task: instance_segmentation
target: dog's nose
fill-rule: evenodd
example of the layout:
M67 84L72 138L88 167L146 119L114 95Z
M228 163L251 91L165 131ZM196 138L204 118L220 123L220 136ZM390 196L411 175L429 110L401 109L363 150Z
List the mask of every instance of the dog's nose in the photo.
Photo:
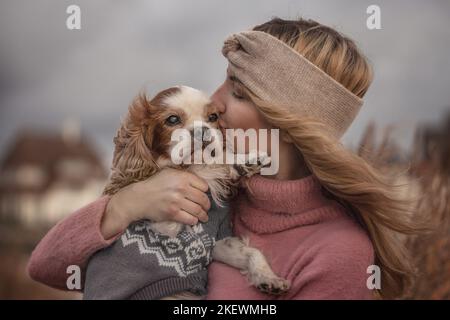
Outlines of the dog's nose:
M209 128L205 126L197 126L199 127L194 127L194 128L190 130L191 137L195 140L200 141L204 144L202 145L206 145L210 142L211 136L211 132Z

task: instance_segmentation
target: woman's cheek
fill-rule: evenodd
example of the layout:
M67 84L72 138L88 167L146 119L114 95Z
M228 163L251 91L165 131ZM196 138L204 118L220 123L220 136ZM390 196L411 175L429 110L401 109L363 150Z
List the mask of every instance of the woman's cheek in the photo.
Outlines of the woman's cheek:
M227 127L231 129L241 129L245 131L252 129L257 129L256 135L257 141L250 142L248 134L245 138L240 141L236 135L230 136L227 137L228 141L231 141L231 137L235 137L232 140L234 144L234 153L248 153L254 149L258 149L259 140L258 129L265 128L265 125L261 118L260 114L256 111L252 105L242 103L241 105L236 103L231 106L227 106Z
M232 122L227 125L231 128L247 130L250 129L257 129L261 126L258 120L258 113L253 106L246 103L234 103L228 111L230 111L230 122Z

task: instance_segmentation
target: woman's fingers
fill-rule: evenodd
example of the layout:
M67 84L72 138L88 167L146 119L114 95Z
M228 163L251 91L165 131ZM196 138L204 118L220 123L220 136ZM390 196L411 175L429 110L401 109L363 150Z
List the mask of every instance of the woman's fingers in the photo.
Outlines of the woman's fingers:
M204 211L208 212L211 206L211 205L210 201L206 193L194 188L190 188L186 194L185 193L185 198L186 198L191 201L194 202L202 207Z
M194 225L198 223L198 218L195 217L189 213L183 210L179 210L173 217L173 221L174 220L181 223L190 225Z
M208 218L206 211L198 204L188 199L184 199L181 205L181 209L186 212L198 218L200 221L205 222L209 219Z
M186 201L183 201L182 209L191 214L199 218L201 222L206 222L208 219L207 213L211 206L209 199L205 192L207 192L209 187L206 181L193 174L189 174L189 181L191 188L189 188L184 196Z
M189 182L191 186L203 192L206 192L208 189L208 185L205 180L202 179L194 174L189 174Z

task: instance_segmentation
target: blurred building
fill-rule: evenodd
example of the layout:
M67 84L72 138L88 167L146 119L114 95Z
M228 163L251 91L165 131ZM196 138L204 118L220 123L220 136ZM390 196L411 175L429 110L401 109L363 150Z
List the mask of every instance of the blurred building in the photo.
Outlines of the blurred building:
M94 149L87 139L83 139L76 123L69 122L64 125L62 132L22 131L17 136L3 160L0 169L0 219L5 222L9 221L27 225L51 225L58 221L71 212L83 206L100 195L108 174Z

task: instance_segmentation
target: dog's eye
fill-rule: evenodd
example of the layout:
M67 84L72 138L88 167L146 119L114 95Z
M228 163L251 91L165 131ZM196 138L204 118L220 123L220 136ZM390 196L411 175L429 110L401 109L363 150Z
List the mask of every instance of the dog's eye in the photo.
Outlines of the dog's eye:
M180 117L175 115L173 115L169 116L166 120L166 123L170 125L175 125L180 123L181 121Z
M208 116L208 121L211 122L216 122L218 119L218 115L215 113L211 114Z

